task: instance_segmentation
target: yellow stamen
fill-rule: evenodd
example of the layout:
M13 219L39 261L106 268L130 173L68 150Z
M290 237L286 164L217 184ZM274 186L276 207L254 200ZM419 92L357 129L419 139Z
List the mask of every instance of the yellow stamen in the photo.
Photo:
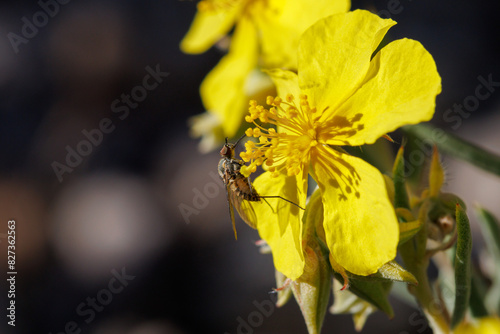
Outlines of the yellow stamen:
M245 118L247 122L254 124L255 128L249 129L245 132L247 136L259 138L259 142L246 145L246 152L241 156L244 161L250 161L251 163L247 170L251 172L264 163L271 168L270 171L276 176L283 172L290 176L300 174L304 164L308 163L310 149L319 144L312 114L317 108L311 108L308 101L307 95L301 94L298 101L292 94L288 94L284 102L280 97L267 96L266 103L272 107L268 110L253 100L249 102L249 111L250 115ZM280 133L273 128L267 128L254 122L258 118L261 123L279 127Z

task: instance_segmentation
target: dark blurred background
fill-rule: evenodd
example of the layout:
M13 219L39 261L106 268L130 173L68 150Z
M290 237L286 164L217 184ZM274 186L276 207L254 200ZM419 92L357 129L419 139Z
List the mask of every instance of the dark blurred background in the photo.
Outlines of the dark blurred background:
M201 81L224 53L215 48L199 56L181 54L178 46L195 13L196 1L78 1L49 8L50 16L39 14L44 6L34 1L4 1L0 3L0 246L0 282L0 333L94 333L98 334L235 333L307 333L299 308L293 300L281 309L273 309L259 318L259 305L265 305L275 284L271 255L260 255L254 244L259 235L239 221L237 243L231 230L225 195L216 174L218 152L202 156L197 150L197 142L188 136L187 118L204 111L197 91ZM443 81L443 93L438 97L435 124L500 154L500 87L492 87L494 91L459 123L445 118L445 111L473 96L481 77L500 83L499 3L495 1L457 1L383 0L379 1L353 1L352 8L366 8L399 22L390 32L391 39L406 37L420 40L434 57ZM448 190L455 191L469 203L477 201L500 215L500 180L461 162L446 159ZM396 317L390 321L380 312L369 318L364 333L430 333L421 314L410 305L392 297ZM16 220L16 328L7 325L6 242L7 220ZM327 315L323 333L355 333L350 315ZM241 327L242 321L258 324L250 329ZM131 94L141 101L137 103L125 99ZM28 27L35 19L39 26ZM180 208L192 214L183 216Z

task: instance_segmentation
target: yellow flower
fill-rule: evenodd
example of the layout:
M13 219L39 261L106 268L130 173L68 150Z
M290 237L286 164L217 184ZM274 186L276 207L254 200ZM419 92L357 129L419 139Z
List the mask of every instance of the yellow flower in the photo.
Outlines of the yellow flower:
M255 124L255 128L248 129L245 134L260 138L258 143L248 142L241 158L250 164L241 171L248 175L256 170L257 166L265 164L269 170L255 180L254 185L261 195L279 195L303 206L306 200L308 174L312 175L321 191L324 210L323 225L333 269L341 268L358 275L369 275L395 257L399 233L397 220L387 193L383 177L377 169L360 159L346 154L339 146L355 146L374 143L378 138L406 124L413 124L431 119L434 112L436 95L441 91L440 79L433 59L420 43L406 38L392 42L373 55L387 31L395 22L389 19L383 19L366 11L359 10L345 14L334 15L319 21L306 31L301 38L298 51L298 73L279 69L268 71L277 87L279 97L269 97L267 103L273 107L267 109L252 102L246 120ZM273 211L264 202L253 205L257 219L257 227L261 236L271 247L276 268L292 280L301 276L304 266L302 243L302 211L286 202L278 199L268 199ZM276 126L277 130L258 125L256 120Z
M476 322L472 323L461 323L454 331L455 334L496 334L500 333L500 319L497 317L484 317L483 318L479 318Z
M258 34L261 54L266 67L296 67L296 50L300 36L306 29L318 20L329 15L348 11L350 7L350 0L315 0L313 5L309 0L205 0L198 2L198 11L188 33L181 43L181 49L187 53L200 53L205 51L227 34L236 25L233 40L250 38L247 42L250 50L254 47ZM250 34L256 37L251 39ZM236 34L239 30L244 32Z
M235 27L229 52L207 76L201 86L201 97L207 111L202 117L198 116L192 120L192 132L196 137L203 136L202 149L206 150L214 147L210 144L217 140L217 145L226 137L234 137L239 129L245 113L248 100L266 96L275 93L274 87L268 77L257 69L259 65L266 68L281 67L297 69L296 55L299 37L308 27L321 18L336 13L346 12L350 6L350 0L316 0L313 6L309 0L206 0L198 3L198 12L188 33L181 43L181 49L187 53L200 53L205 51ZM216 121L206 126L207 120Z

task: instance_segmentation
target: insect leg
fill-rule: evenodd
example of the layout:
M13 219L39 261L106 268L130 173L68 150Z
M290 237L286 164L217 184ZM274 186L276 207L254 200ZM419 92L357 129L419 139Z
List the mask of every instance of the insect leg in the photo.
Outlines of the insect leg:
M266 198L278 198L283 200L289 203L294 205L303 210L306 210L299 205L291 201L280 196L258 196L263 199Z
M289 278L286 278L285 282L284 282L283 286L280 287L272 290L275 292L281 291L283 290L290 286L290 284L291 284L295 283Z
M252 194L254 193L253 190L252 183L249 176L248 178L247 178L247 179L250 190L251 195Z
M259 197L262 198L265 202L271 209L274 215L275 212L273 208L269 203L264 197Z

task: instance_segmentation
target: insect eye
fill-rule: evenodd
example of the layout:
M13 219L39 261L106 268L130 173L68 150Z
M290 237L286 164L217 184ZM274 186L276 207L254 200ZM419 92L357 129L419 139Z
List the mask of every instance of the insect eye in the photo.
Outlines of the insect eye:
M223 155L227 155L228 150L227 146L225 146L221 149L220 154Z

